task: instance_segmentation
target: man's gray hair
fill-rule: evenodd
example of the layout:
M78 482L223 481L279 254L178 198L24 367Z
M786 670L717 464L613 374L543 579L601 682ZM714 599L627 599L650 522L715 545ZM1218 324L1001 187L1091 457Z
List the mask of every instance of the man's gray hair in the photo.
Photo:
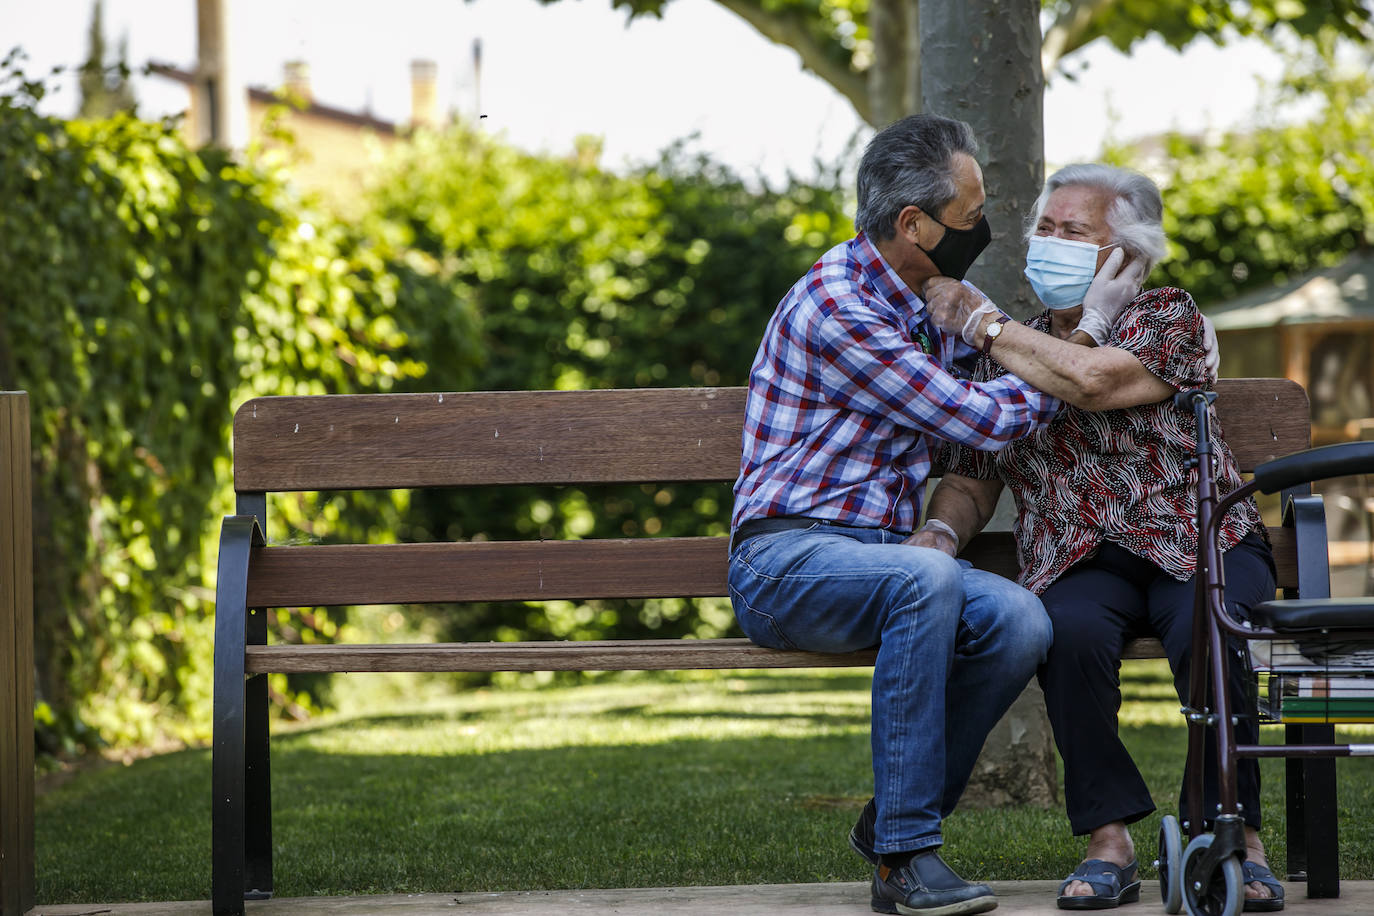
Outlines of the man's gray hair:
M1035 203L1026 233L1027 240L1034 236L1051 194L1060 188L1071 186L1102 189L1113 197L1106 213L1112 242L1119 243L1130 257L1144 259L1148 273L1167 252L1167 243L1162 224L1163 204L1159 189L1149 177L1135 171L1098 163L1067 165L1051 175Z
M868 143L859 165L857 177L858 201L854 226L876 241L891 239L895 233L897 217L906 206L914 205L938 220L946 207L958 194L953 158L959 152L975 157L978 146L972 130L965 122L932 115L923 114L906 117L885 127Z

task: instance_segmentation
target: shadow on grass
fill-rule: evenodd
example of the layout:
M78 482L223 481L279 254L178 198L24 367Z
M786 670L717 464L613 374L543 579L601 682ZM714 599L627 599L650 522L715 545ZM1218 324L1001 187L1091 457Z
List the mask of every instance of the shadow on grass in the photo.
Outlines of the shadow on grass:
M272 772L276 890L282 896L867 880L868 870L846 847L847 832L872 787L867 731L826 732L834 719L851 725L862 718L818 711L774 716L710 709L705 719L807 719L818 734L674 737L649 743L615 741L548 748L485 750L476 737L463 750L422 752L410 746L444 746L432 733L465 729L488 714L466 710L372 715L285 732L275 738ZM42 903L209 898L210 754L195 749L92 772L38 799L38 898ZM957 813L946 822L946 858L967 877L990 880L1061 878L1082 856L1061 810L1013 809ZM1185 730L1179 725L1140 725L1122 731L1161 811L1132 827L1142 864L1152 860L1160 815L1173 810L1183 766ZM1364 813L1374 809L1374 772L1364 760L1339 761L1343 875L1374 877L1374 834ZM1281 761L1265 762L1265 839L1277 864L1282 858L1283 779ZM649 728L658 714L622 697L616 705L629 732ZM575 715L600 724L611 712L593 707ZM812 692L834 690L835 682L798 679ZM399 736L395 741L356 734L371 728ZM703 715L675 709L664 713L669 719ZM313 746L320 735L344 751Z

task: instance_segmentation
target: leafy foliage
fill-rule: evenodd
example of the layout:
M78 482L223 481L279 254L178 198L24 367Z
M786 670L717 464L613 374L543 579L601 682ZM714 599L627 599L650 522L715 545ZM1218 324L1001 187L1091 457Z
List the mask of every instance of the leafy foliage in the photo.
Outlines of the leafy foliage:
M1366 0L1244 0L1114 0L1103 5L1076 34L1069 51L1102 36L1119 50L1128 51L1137 43L1153 33L1174 49L1181 49L1198 38L1205 37L1220 45L1233 35L1272 38L1284 34L1313 37L1327 28L1356 41L1367 40L1372 12ZM1083 5L1082 0L1043 0L1044 12L1058 22L1074 16Z
M1042 61L1048 75L1065 56L1102 36L1123 52L1154 34L1177 50L1202 37L1221 44L1236 36L1255 36L1270 40L1295 37L1306 40L1327 31L1358 42L1368 42L1374 34L1374 10L1368 0L1040 0L1046 40ZM861 116L880 127L889 108L873 95L882 91L875 83L856 78L877 65L869 14L875 8L888 10L884 20L902 28L914 28L920 17L920 0L716 0L771 40L799 52L804 66L849 99ZM916 67L904 57L903 47L917 47L916 40L891 41L893 58L884 65L899 76L880 83L900 85ZM627 16L660 15L672 0L609 0L614 8L626 10Z
M88 47L87 58L80 68L79 86L81 95L78 116L85 118L108 117L118 111L132 111L136 107L132 87L128 80L127 41L121 41L118 59L115 65L110 66L105 63L105 39L103 27L103 8L101 0L96 0L93 6L91 22L88 33Z
M463 131L417 140L381 181L368 211L347 225L293 194L284 162L259 153L241 163L214 149L188 150L171 123L154 124L123 113L104 120L63 122L34 112L44 86L23 76L12 57L0 71L0 253L0 385L29 390L34 429L38 688L41 732L49 746L203 737L208 730L213 566L219 516L230 512L228 426L234 405L253 395L402 390L731 384L742 381L768 311L821 249L849 234L838 192L797 185L784 192L752 191L736 176L678 150L658 167L633 176L606 174L591 160L539 159ZM272 540L448 538L725 530L728 492L647 487L625 493L521 492L413 499L407 492L293 497L276 500L268 519ZM446 624L468 636L584 635L674 625L677 632L718 632L732 623L728 608L694 610L684 602L641 602L633 608L478 608ZM328 640L362 627L387 629L391 616L284 612L280 631L295 641ZM276 678L271 686L287 709L318 705L315 685Z
M726 169L675 146L656 166L622 177L594 166L594 149L567 160L532 157L462 129L417 140L382 177L373 199L386 224L405 227L398 244L445 262L448 282L480 312L486 361L474 384L483 390L743 385L763 326L779 298L824 249L851 234L836 181L826 188L794 182L783 191L755 191ZM398 532L400 539L489 539L726 533L731 496L726 486L647 486L424 493L412 501L413 526ZM446 637L475 639L632 637L649 633L712 636L733 626L733 615L722 601L659 600L588 605L482 605L451 609L443 622ZM448 384L437 366L420 383L432 390Z
M399 293L406 294L405 308L442 308L456 327L464 314L428 269L307 210L290 194L282 174L236 163L220 150L188 151L172 124L153 124L122 113L105 120L64 122L35 113L43 84L23 78L13 53L0 68L0 265L0 386L29 390L33 429L35 518L35 633L40 722L52 740L94 741L89 725L110 741L146 741L162 735L203 733L208 717L213 520L226 509L227 437L232 405L250 394L386 389L399 378L424 371L397 319ZM446 351L455 375L474 358L471 344Z
M1336 263L1353 250L1374 246L1374 82L1369 51L1360 51L1352 62L1338 60L1334 38L1328 34L1316 48L1297 56L1266 106L1272 120L1248 131L1205 139L1172 133L1163 138L1163 163L1153 162L1149 152L1136 146L1108 150L1107 159L1150 172L1160 171L1165 202L1165 230L1171 241L1171 255L1157 269L1155 281L1187 288L1203 306L1218 304L1243 291L1282 282L1307 271ZM1279 120L1295 110L1307 111L1315 101L1318 108L1308 121Z

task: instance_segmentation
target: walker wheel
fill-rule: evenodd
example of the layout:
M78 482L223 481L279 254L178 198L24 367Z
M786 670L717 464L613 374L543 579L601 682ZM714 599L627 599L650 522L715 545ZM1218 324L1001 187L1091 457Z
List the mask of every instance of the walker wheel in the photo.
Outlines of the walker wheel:
M1183 848L1181 830L1177 819L1172 815L1165 815L1162 820L1159 834L1158 857L1155 863L1159 875L1161 897L1164 905L1165 912L1169 914L1179 914L1183 907L1183 871L1182 866Z
M1200 834L1189 843L1183 854L1183 897L1189 916L1238 916L1242 911L1244 900L1244 889L1241 864L1238 856L1230 856L1211 868L1205 868L1203 862L1214 837L1210 834Z

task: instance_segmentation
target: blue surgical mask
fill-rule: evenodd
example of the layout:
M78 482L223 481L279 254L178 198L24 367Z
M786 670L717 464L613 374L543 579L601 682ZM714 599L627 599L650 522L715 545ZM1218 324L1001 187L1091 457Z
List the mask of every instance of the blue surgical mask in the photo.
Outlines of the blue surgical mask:
M1096 273L1098 252L1116 245L1098 246L1088 242L1075 241L1049 236L1033 236L1029 242L1025 273L1036 294L1046 306L1052 309L1064 309L1081 305Z

